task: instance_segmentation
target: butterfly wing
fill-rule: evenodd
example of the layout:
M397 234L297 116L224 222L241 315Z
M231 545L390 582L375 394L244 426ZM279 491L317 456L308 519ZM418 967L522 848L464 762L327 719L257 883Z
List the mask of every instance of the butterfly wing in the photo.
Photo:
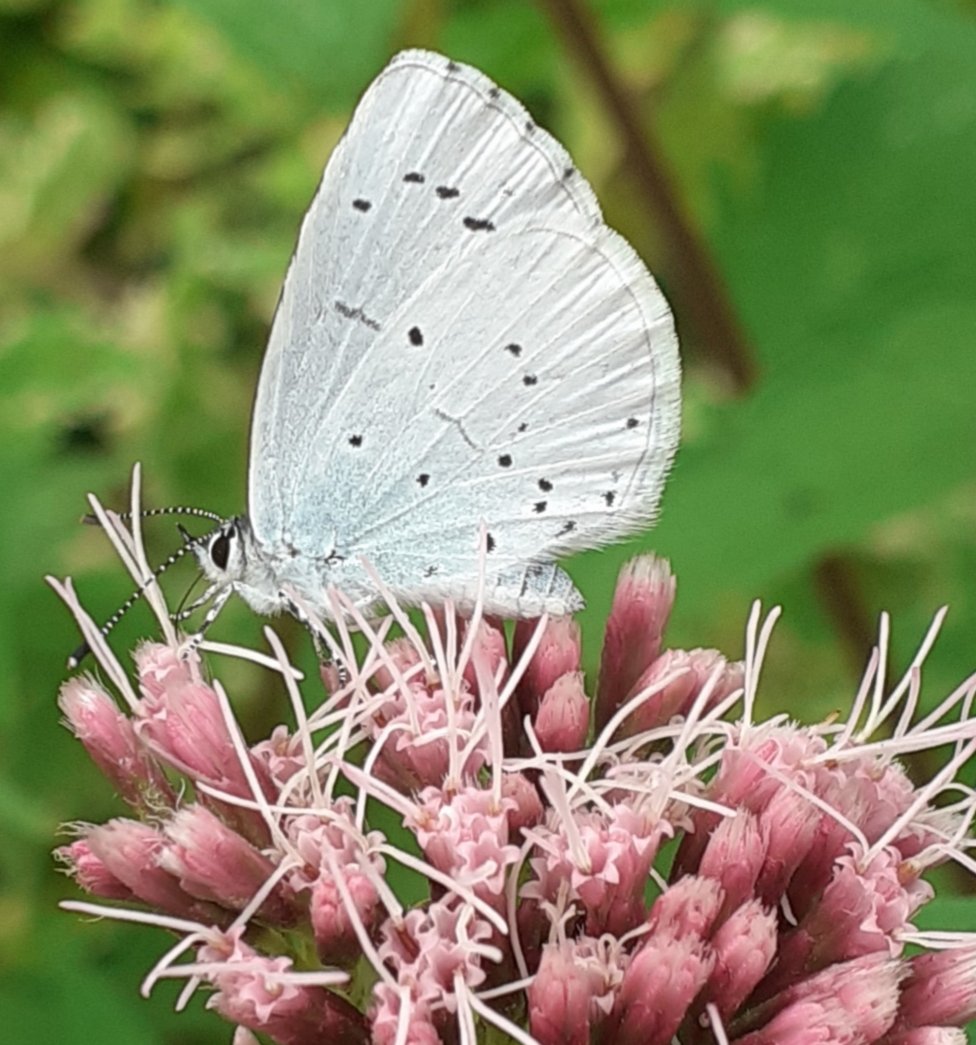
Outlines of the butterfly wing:
M664 298L634 252L604 224L593 193L558 142L535 125L520 104L476 71L427 52L406 52L396 57L366 93L332 158L304 223L278 309L258 389L252 431L249 501L254 535L267 550L294 549L302 556L367 557L395 590L407 595L451 591L476 574L480 526L487 526L493 566L500 570L611 540L648 523L677 442L679 370L672 320Z

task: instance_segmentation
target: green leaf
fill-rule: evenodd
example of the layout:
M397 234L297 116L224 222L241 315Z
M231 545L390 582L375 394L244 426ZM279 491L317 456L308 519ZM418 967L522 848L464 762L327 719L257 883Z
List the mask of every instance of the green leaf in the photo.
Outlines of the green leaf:
M351 105L391 53L397 8L396 0L365 0L355 3L337 3L318 0L282 0L274 5L273 17L269 17L269 6L262 0L196 0L190 5L195 12L216 26L238 53L258 67L272 83L282 84L334 107Z

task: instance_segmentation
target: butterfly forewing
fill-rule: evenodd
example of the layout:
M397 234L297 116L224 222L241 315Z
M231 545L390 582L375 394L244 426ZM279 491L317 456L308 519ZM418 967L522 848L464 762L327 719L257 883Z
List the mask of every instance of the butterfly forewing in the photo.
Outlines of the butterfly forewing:
M651 277L629 247L603 224L593 193L557 142L533 124L522 106L476 71L422 51L399 55L368 90L327 169L305 221L275 320L255 406L250 467L250 514L257 542L272 553L286 546L306 558L333 553L348 560L365 555L398 591L422 593L430 578L470 577L476 572L479 527L486 524L498 568L612 540L650 518L677 441L679 367L670 312Z

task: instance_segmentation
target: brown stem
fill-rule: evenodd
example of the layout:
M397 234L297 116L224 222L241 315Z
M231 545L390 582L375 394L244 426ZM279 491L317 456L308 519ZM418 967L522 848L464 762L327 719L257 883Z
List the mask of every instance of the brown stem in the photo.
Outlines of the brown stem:
M814 581L820 600L832 622L835 632L855 679L860 679L865 669L868 652L876 643L875 627L864 601L851 558L834 552L823 556L814 567ZM917 782L930 780L945 763L933 750L904 753L900 759L911 779ZM971 875L966 871L957 881L957 886L962 893L972 891ZM891 735L891 721L883 727L886 735ZM890 670L889 665L882 665L882 670Z
M814 584L820 600L832 624L854 678L860 678L863 673L869 652L875 643L875 632L863 599L851 561L842 554L828 553L822 556L814 567Z
M697 231L685 214L659 150L642 124L635 108L607 58L597 24L583 0L541 0L572 53L593 81L625 145L628 159L647 205L667 242L674 272L673 296L682 300L681 312L691 318L703 343L731 377L737 390L743 391L752 383L755 373L753 354L741 330L722 281Z

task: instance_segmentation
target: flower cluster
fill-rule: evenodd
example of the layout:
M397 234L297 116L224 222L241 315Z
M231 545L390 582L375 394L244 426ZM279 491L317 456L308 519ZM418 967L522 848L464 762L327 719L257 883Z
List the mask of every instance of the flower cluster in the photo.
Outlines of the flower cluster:
M911 920L932 895L925 872L949 859L974 872L970 835L976 800L954 777L976 750L976 721L969 719L976 675L913 725L922 665L941 622L939 616L905 676L889 691L884 679L885 631L847 720L802 727L784 717L756 723L753 712L758 674L775 616L750 618L745 662L732 662L713 650L666 650L662 638L675 591L666 563L642 556L621 574L607 626L596 694L585 693L578 626L568 618L504 624L425 607L420 631L390 598L393 615L374 627L336 592L336 650L346 671L323 670L324 700L306 715L292 666L269 628L270 655L245 654L281 674L291 695L294 724L253 745L244 741L220 682L208 681L197 649L174 633L157 589L149 587L165 639L138 649L133 683L79 604L69 582L55 585L78 618L106 679L79 674L64 685L59 702L65 718L131 812L104 825L82 825L58 854L78 884L101 902L68 902L67 908L158 924L177 939L145 980L181 976L189 993L205 984L211 1007L237 1026L239 1043L259 1033L282 1045L475 1043L488 1025L522 1043L670 1045L835 1042L923 1045L964 1042L963 1024L976 1016L976 941L961 933L922 933ZM949 751L938 774L922 786L912 783L897 758L937 746ZM139 537L102 513L110 535L140 582L149 575ZM366 654L355 659L347 620L366 635ZM408 907L401 897L407 879L427 897ZM402 835L377 829L397 821Z

